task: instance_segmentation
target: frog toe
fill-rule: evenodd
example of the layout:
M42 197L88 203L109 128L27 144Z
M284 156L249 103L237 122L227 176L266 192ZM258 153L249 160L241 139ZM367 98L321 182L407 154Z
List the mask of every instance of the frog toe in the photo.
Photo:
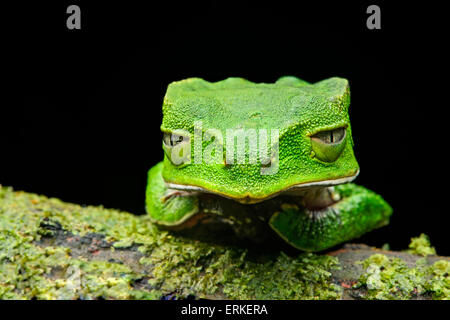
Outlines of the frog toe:
M337 186L336 189L340 196L340 200L331 205L319 210L315 210L304 208L299 208L289 207L277 212L270 218L269 223L272 229L276 232L286 241L293 246L301 250L314 252L324 250L346 241L356 238L369 231L387 224L392 213L392 208L377 194L363 187L352 184Z

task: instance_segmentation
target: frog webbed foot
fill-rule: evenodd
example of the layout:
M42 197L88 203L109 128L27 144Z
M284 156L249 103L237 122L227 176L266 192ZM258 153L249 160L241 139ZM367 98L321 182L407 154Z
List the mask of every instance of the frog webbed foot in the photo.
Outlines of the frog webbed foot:
M269 224L283 239L295 247L305 251L319 251L324 250L351 239L356 238L373 229L386 225L392 212L392 208L377 194L363 187L351 183L343 185L336 186L332 195L333 202L321 207L317 205L325 200L317 198L315 202L310 199L300 201L306 206L284 206L270 218Z

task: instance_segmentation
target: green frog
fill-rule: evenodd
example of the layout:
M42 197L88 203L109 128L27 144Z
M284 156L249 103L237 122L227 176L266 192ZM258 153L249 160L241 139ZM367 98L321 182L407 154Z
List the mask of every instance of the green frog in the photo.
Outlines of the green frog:
M191 78L170 83L164 98L162 124L164 159L149 170L146 194L146 209L153 222L162 228L182 233L187 230L206 233L213 237L221 237L221 227L231 231L237 239L248 239L258 244L276 237L301 250L313 252L324 250L387 224L393 210L381 196L361 186L351 183L359 174L359 166L355 158L349 115L350 94L348 80L336 76L313 84L291 76L285 76L272 83L254 83L245 79L233 77L217 82L209 82L199 78Z

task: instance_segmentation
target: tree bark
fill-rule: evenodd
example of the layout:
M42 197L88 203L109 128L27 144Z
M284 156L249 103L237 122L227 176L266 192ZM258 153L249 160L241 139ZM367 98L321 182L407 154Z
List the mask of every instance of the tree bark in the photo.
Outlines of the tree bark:
M0 191L0 299L172 299L195 298L220 299L449 299L449 281L448 276L449 258L435 255L422 256L405 252L397 252L378 249L362 244L346 244L337 250L323 254L315 254L296 252L265 252L184 238L166 231L161 231L151 224L147 217L99 207L85 207L3 187ZM385 259L374 259L374 254ZM386 269L391 271L387 280Z

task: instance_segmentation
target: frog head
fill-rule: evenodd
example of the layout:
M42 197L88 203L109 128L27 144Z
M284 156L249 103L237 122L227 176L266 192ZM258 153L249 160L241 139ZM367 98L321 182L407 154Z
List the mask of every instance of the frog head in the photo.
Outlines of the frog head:
M165 183L172 189L213 193L244 203L256 203L283 193L294 193L315 186L332 186L353 180L360 171L354 155L350 122L348 113L350 98L348 80L335 77L311 84L294 77L283 77L274 83L254 83L241 78L230 78L217 82L209 82L199 78L193 78L171 83L164 98L162 123L164 158L162 174Z

